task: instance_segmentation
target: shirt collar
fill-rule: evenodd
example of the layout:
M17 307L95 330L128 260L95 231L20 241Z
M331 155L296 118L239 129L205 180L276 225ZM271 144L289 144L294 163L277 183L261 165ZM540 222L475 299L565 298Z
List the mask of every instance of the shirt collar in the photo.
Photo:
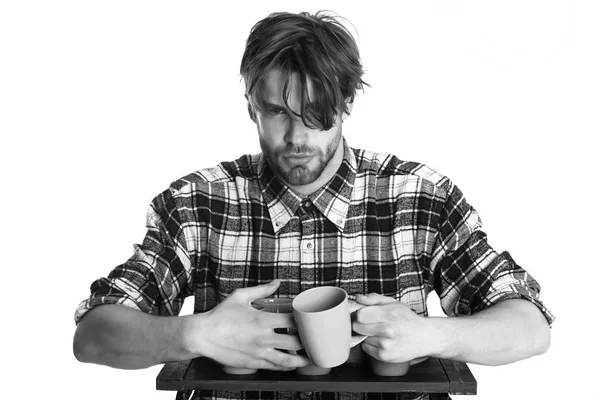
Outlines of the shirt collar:
M356 176L356 159L354 153L346 143L344 138L344 158L336 174L321 188L307 197L321 213L342 231L344 227ZM274 232L277 233L286 225L296 212L303 199L275 176L267 162L263 154L261 154L258 163L258 176L262 191L262 194L267 206L273 226Z

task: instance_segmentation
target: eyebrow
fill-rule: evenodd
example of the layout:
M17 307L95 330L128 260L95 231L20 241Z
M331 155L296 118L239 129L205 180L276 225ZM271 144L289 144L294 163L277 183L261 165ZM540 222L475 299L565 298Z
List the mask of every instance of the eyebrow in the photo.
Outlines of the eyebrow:
M273 103L266 101L264 102L263 103L265 108L278 109L284 109L286 108L285 104L281 104Z

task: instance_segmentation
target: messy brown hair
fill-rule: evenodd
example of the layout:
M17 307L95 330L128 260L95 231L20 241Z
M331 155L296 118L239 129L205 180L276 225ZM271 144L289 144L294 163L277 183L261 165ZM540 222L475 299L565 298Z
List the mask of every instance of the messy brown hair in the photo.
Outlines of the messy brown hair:
M320 10L314 15L304 12L298 14L286 13L274 13L254 25L247 40L244 54L241 62L240 73L245 83L249 112L254 120L256 111L261 112L266 111L262 93L262 84L268 72L275 68L280 69L284 77L283 100L288 112L301 118L307 127L329 130L335 122L339 110L349 114L347 103L352 103L358 90L363 89L363 85L369 85L362 80L363 70L356 42L346 27L339 21L340 17ZM302 108L300 114L293 111L288 105L289 86L294 73L298 73L302 95ZM307 85L308 77L312 81L316 98L309 99Z

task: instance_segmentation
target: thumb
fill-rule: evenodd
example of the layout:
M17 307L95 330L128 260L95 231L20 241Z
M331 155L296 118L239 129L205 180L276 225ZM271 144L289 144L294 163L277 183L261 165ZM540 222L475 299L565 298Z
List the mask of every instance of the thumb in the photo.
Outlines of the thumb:
M249 287L238 289L235 291L235 295L243 301L249 303L257 299L267 297L274 293L278 288L280 284L280 279L275 279L270 282L266 284Z

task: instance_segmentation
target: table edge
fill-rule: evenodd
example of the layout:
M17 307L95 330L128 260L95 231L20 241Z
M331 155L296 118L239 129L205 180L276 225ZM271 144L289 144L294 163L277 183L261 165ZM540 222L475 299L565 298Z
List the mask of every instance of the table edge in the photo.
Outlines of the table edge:
M466 363L442 359L437 359L443 369L448 381L448 393L458 395L473 395L477 394L477 383ZM156 378L156 389L173 391L180 390L195 389L198 387L192 384L186 385L183 381L194 359L182 361L165 363ZM262 384L265 390L275 390L276 383L270 382L266 382ZM215 381L214 385L218 385L218 381ZM209 387L212 384L208 382Z

